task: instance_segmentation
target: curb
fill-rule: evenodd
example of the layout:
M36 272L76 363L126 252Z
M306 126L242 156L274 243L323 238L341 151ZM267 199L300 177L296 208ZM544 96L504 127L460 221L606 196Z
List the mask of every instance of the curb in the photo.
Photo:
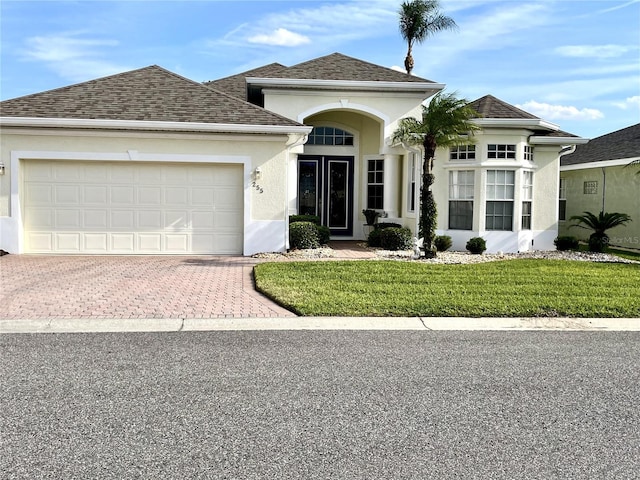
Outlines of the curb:
M640 331L640 318L487 318L433 317L273 317L269 318L222 318L200 319L13 319L0 319L0 334L21 333L89 333L112 332L166 332L211 331L320 330L382 330L449 331Z

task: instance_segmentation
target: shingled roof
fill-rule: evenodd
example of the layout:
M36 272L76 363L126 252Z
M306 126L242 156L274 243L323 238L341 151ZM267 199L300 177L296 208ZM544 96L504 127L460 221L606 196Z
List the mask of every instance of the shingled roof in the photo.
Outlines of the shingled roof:
M538 119L540 118L529 113L499 99L491 95L487 95L469 103L469 106L478 112L482 118L503 119Z
M421 83L436 83L429 80L397 71L338 53L334 53L289 67L275 63L229 77L205 83L209 85L243 99L247 98L246 83L246 78L273 78L301 80L364 81L374 82Z
M561 166L573 165L611 160L628 159L640 157L640 123L639 123L590 140L587 144L577 146L575 152L561 157Z
M296 122L222 92L218 91L154 65L139 69L78 84L0 102L0 117L21 117L148 121L277 126L301 126Z

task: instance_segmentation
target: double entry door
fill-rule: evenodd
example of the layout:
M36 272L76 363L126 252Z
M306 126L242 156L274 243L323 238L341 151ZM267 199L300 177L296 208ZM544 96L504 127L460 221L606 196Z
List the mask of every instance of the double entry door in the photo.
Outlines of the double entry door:
M346 156L298 155L298 213L305 215L318 215L321 219L321 223L329 228L332 236L353 236L353 207L354 203L353 186L354 157Z

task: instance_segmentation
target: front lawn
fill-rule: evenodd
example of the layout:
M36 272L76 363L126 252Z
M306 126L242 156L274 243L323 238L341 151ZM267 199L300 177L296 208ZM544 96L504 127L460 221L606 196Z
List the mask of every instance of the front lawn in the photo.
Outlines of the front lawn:
M479 317L502 316L631 317L640 317L640 265L557 260L518 259L513 260L461 265L443 265L414 262L372 261L281 262L260 264L255 267L255 276L258 289L285 307L302 316L461 316Z

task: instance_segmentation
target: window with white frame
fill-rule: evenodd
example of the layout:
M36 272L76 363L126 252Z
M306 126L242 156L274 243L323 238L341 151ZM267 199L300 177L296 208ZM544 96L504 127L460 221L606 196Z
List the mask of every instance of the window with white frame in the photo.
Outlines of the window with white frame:
M566 178L560 178L559 187L559 221L566 221Z
M373 160L368 160L367 177L367 209L383 209L384 191L384 159L375 159Z
M488 144L488 152L487 159L516 159L516 144Z
M417 154L411 154L409 165L408 177L409 183L408 187L407 210L410 212L415 212L416 198L416 170L418 163Z
M343 146L354 146L354 139L353 134L338 128L318 126L313 128L313 129L309 135L307 143L309 145L320 145Z
M459 146L450 148L450 161L471 160L476 160L476 154L475 145L461 145Z
M449 229L458 230L472 230L473 224L473 210L474 188L475 170L461 170L459 171L449 171Z
M524 160L527 161L533 162L534 160L534 147L525 144L524 149Z
M533 172L527 171L523 171L522 196L522 203L521 226L522 230L531 230L532 216L533 185Z
M513 216L515 181L515 172L510 170L487 170L486 197L486 205L485 228L489 230L513 231Z

